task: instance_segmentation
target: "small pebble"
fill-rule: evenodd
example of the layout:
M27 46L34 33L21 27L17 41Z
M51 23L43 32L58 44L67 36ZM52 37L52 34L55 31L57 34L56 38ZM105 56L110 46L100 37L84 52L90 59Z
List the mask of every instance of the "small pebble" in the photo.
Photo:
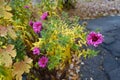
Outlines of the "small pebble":
M84 62L81 62L81 65L84 65Z

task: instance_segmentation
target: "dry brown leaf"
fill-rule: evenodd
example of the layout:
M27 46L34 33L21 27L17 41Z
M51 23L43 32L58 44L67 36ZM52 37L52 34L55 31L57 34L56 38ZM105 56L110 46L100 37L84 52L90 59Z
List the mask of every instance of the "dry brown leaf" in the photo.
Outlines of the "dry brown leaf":
M24 72L28 73L31 67L30 63L31 64L32 63L32 59L31 59L26 56L24 60L24 61L14 63L13 68L13 78L14 76L16 80L22 80L22 75Z
M5 48L7 54L8 53L11 57L15 57L16 55L16 50L14 50L14 45L8 45L6 49Z
M8 31L6 27L0 25L0 36L6 36L7 35L7 31Z
M5 27L0 25L0 36L4 36L3 37L7 35L8 34L12 39L16 40L17 36L14 30L13 31L13 27L9 26L10 27Z
M5 0L0 0L0 5L2 5L4 1Z
M12 63L12 57L15 57L16 55L16 50L14 50L14 45L8 45L5 49L1 49L0 47L0 55L1 59L0 57L0 63L4 64L6 68L7 67L11 67Z
M16 40L17 36L15 32L10 25L8 28L8 34L12 39Z
M0 61L3 65L4 64L5 67L10 67L12 64L12 59L10 55L8 54L6 54L2 53L4 54L0 55L1 58Z

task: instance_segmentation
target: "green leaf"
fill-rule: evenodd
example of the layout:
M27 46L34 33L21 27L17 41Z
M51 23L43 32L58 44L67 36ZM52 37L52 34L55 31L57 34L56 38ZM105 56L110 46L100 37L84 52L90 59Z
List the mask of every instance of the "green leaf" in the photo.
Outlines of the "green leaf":
M8 80L12 80L11 70L7 68L5 68L5 67L0 65L0 80ZM2 75L2 79L1 78Z
M25 49L26 47L23 42L22 39L18 38L14 41L15 40L10 41L12 42L10 43L15 45L15 48L17 53L15 59L20 61L23 60L26 53Z
M0 66L0 75L7 76L7 72L6 74L5 70L3 66Z
M55 68L60 62L61 58L61 55L59 54L54 55L49 57L48 69L51 70Z
M77 44L73 43L72 48L74 50L78 50L79 46Z
M97 55L100 51L90 50L88 50L88 57L93 57Z

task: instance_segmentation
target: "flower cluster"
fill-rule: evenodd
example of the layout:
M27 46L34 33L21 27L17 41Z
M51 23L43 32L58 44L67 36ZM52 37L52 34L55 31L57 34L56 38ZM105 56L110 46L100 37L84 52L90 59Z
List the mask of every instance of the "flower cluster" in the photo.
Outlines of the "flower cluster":
M96 47L102 43L103 42L103 38L102 34L95 32L90 32L87 37L87 38L86 37L87 31L86 33L85 27L78 24L79 20L76 16L71 18L65 13L67 12L57 13L62 11L62 6L61 8L57 7L56 3L59 3L59 0L56 0L56 2L51 2L51 0L47 0L48 1L46 4L46 0L42 0L39 5L35 6L36 5L32 5L30 0L14 0L14 4L12 0L11 0L10 4L6 4L6 0L2 0L0 7L2 12L0 17L0 56L2 56L0 59L0 69L7 75L1 74L0 75L0 80L21 80L24 73L28 73L27 74L26 76L28 80L34 79L32 80L38 80L42 79L47 80L52 80L56 79L58 80L62 78L68 80L73 78L74 77L78 80L79 75L78 72L78 65L80 62L79 60L81 56L85 57L90 56L94 56L95 54L99 52L94 51L87 47L86 42L86 40L88 45L92 45ZM70 67L72 63L75 69L74 70ZM75 71L75 75L71 75L71 70L74 74ZM43 12L41 15L39 13ZM42 11L47 11L48 12L44 12ZM7 15L3 14L6 13ZM84 46L85 48L82 47Z
M42 29L42 22L38 21L35 22L31 21L30 20L29 25L33 28L34 32L39 34ZM46 66L48 62L48 58L44 56L43 56L39 59L38 63L39 67L43 67L42 68L46 67ZM35 55L39 55L40 54L40 50L39 47L34 47L33 50L33 54ZM48 13L49 12L44 12L41 17L41 20L43 20L47 19Z
M30 20L29 24L33 29L35 33L40 33L40 32L42 29L42 22L38 21L35 22L31 21ZM44 12L41 17L41 20L46 20L48 16L48 12Z
M39 67L43 67L42 68L46 67L46 66L48 62L48 58L44 56L43 56L39 59L38 63ZM39 55L40 53L40 49L38 47L34 47L33 52L34 55Z

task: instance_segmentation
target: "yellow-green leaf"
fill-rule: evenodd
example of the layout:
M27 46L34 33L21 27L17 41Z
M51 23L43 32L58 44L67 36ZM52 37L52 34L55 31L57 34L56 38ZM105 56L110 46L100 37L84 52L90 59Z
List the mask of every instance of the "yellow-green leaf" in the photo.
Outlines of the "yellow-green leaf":
M12 39L16 40L17 36L15 32L12 28L11 26L9 27L8 28L8 34Z
M1 49L0 47L0 63L4 65L6 67L11 67L12 63L12 57L15 57L16 55L16 51L14 50L14 46L12 45L8 45L5 49Z

